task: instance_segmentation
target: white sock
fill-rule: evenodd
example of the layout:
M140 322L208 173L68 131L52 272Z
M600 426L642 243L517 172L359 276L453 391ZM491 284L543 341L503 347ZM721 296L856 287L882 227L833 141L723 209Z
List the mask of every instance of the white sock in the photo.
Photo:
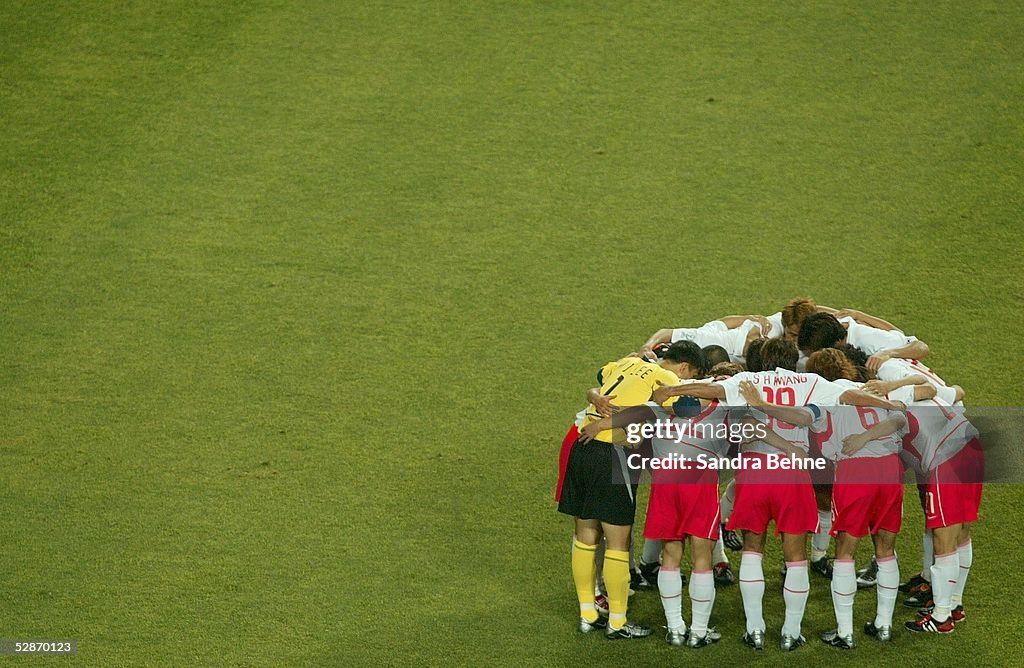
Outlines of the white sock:
M876 559L878 570L876 586L877 604L876 615L874 623L877 628L881 628L892 625L893 612L896 604L898 587L900 578L897 558L894 554L892 557Z
M833 575L831 583L832 598L837 624L837 628L839 636L847 636L853 634L853 614L854 600L857 589L855 564L853 560L837 560L833 564Z
M643 550L640 560L640 564L653 564L659 562L663 544L663 540L645 539Z
M743 550L739 574L739 584L746 621L746 632L765 631L765 626L762 607L765 587L762 565L763 554Z
M819 531L812 536L811 547L811 561L817 561L826 555L830 539L829 533L832 526L832 515L830 510L827 511L818 509Z
M782 634L798 638L801 634L801 625L809 593L808 561L804 561L786 562L787 570L784 586L785 620L782 630Z
M668 628L674 631L685 632L686 626L682 616L682 580L679 568L670 569L663 567L658 571L658 587L662 604L665 614Z
M922 540L922 564L921 576L927 581L931 582L931 568L934 562L934 549L932 531L929 529L925 529Z
M959 572L959 554L955 551L949 554L936 556L934 564L931 568L933 597L935 605L932 616L936 622L944 622L949 618L951 610L951 598L954 587L957 583Z
M958 548L959 564L959 574L951 596L951 607L955 608L962 605L962 599L964 590L973 560L973 555L972 542L969 540Z
M724 542L720 535L713 548L712 561L713 565L716 565L720 563L728 563L728 559L725 554Z
M735 479L734 479L728 483L728 484L720 500L720 521L723 523L727 522L731 514L735 499Z
M699 637L703 637L708 629L708 625L716 594L714 580L712 571L692 571L689 582L689 594L691 601L691 634L695 634Z

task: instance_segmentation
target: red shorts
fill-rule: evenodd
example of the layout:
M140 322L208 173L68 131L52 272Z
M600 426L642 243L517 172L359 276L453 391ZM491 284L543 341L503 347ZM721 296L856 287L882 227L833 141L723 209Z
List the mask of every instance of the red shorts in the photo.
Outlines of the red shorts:
M980 443L976 437L954 456L930 472L925 497L926 528L932 529L977 521L983 488L984 458Z
M766 455L759 453L742 453L743 459L758 458L762 459L762 469L742 468L736 472L735 502L733 511L727 523L727 530L746 530L761 534L766 532L768 523L774 520L777 534L796 534L817 532L819 527L816 499L809 472L804 470L766 469Z
M654 471L644 530L645 538L663 540L679 540L687 536L717 540L720 532L720 511L717 470Z
M898 534L901 527L903 491L902 478L903 468L897 454L887 456L844 459L838 464L832 498L832 528L830 534L834 537L841 531L861 539L869 534L874 535L881 529Z
M562 444L559 456L559 467L558 478L556 486L555 497L556 502L560 501L563 487L570 453L573 445L578 438L579 432L577 425L573 423L566 435Z

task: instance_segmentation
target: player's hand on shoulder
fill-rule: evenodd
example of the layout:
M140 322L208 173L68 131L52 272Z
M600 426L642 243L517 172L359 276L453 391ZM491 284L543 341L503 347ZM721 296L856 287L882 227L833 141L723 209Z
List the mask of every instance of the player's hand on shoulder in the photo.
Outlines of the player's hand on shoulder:
M601 424L601 420L589 423L580 429L580 437L581 442L586 443L592 442L603 429Z
M868 440L865 433L863 433L850 435L844 438L842 451L844 455L851 456L858 452L867 444Z
M863 387L864 391L881 397L886 395L891 389L889 381L874 379L865 383Z
M870 356L867 361L867 369L872 373L877 373L880 366L890 359L891 357L888 353L882 352Z
M612 400L618 395L607 395L609 396L599 395L594 397L592 402L595 409L602 417L610 417L619 408L612 404Z
M763 406L765 402L756 386L751 381L742 381L739 386L740 392L747 404L751 406Z

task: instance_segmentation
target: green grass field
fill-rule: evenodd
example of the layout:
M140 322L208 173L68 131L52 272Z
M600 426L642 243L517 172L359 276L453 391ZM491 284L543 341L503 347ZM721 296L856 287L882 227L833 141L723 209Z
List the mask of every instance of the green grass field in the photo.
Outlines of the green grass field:
M1019 217L1024 203L1022 3L668 3L236 2L76 3L0 2L0 397L0 449L4 462L0 638L78 638L76 665L403 665L442 664L736 665L756 658L739 643L743 613L737 589L719 591L714 619L726 638L696 654L660 642L614 643L573 633L576 607L569 571L570 521L556 513L551 497L559 442L598 366L634 348L658 327L692 325L729 313L773 312L795 294L876 312L930 343L932 367L966 388L974 405L1020 405L1023 400L1013 343L1024 325ZM951 637L898 637L890 647L867 642L848 655L815 643L788 657L772 645L758 660L807 664L1016 665L1017 620L1005 606L1024 585L1019 557L1021 487L987 488L967 597L970 620ZM804 629L809 639L834 624L827 582L814 578ZM902 571L920 564L920 513L908 512ZM641 593L630 607L636 621L663 624L657 595ZM783 619L777 573L767 566L769 636ZM858 629L875 605L872 591L857 596ZM46 659L4 658L10 665L52 665ZM765 564L779 562L774 540Z

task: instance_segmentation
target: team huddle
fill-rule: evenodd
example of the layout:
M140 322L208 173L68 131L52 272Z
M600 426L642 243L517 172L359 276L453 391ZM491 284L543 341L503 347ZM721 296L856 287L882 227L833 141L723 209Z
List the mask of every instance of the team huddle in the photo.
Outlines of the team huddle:
M603 366L582 410L563 441L556 498L559 511L575 518L571 564L583 634L603 629L608 639L636 639L652 635L652 628L627 621L628 596L639 588L658 589L664 611L669 645L700 648L722 639L710 622L718 586L738 585L745 615L744 644L762 650L768 626L762 611L765 588L763 555L771 523L783 551L785 617L780 630L780 649L789 652L806 643L801 627L813 572L830 579L836 627L821 634L822 642L841 649L855 648L853 609L857 588L876 587L876 616L863 625L864 634L883 642L892 639L894 613L899 591L917 614L902 625L908 632L949 634L966 618L963 596L973 557L970 530L980 507L984 461L978 433L964 415L962 387L947 383L919 360L928 354L928 345L884 320L855 310L823 308L810 299L795 299L773 316L728 316L695 328L659 329L638 351ZM925 523L922 570L901 584L895 544L905 514L919 504L903 502L906 469L914 472ZM643 553L634 565L633 532L638 484L644 471L650 475L651 488L645 520ZM860 541L867 536L873 543L874 559L859 572L853 560ZM737 579L724 548L742 551ZM688 580L690 624L684 620L682 597ZM681 571L686 549L693 567L687 579ZM720 493L721 470L736 473ZM825 557L833 540L835 559Z

